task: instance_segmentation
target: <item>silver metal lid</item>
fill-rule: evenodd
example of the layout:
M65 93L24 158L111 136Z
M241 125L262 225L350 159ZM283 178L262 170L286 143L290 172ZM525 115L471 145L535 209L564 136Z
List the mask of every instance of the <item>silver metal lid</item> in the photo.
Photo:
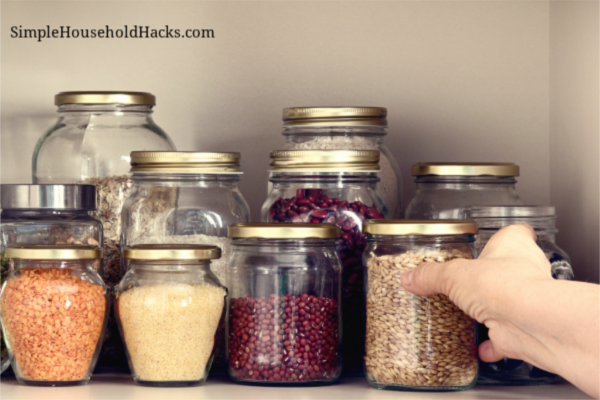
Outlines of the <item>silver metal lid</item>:
M49 209L66 210L78 210L85 211L96 210L96 185L57 184L44 184L40 185L26 184L2 184L0 187L0 209L5 210Z

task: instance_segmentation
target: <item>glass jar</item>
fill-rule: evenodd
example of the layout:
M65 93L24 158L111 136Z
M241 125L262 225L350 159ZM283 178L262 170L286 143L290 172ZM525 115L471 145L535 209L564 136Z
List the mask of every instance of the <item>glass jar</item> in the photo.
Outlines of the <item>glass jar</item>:
M221 258L221 251L217 246L187 245L146 245L123 249L123 257L131 261L129 270L117 287L115 311L133 378L137 384L152 386L188 386L204 384L213 358L217 330L224 320L226 290L210 270L210 260Z
M465 219L464 209L468 206L503 205L521 205L522 203L515 189L516 181L515 177L519 175L519 167L511 163L420 163L412 166L412 175L416 177L416 191L407 207L405 218L416 220L443 219Z
M388 210L377 190L379 152L370 150L360 151L334 150L310 151L276 151L271 154L272 162L271 181L274 185L263 206L261 220L265 222L320 223L332 223L340 227L343 235L337 241L336 251L343 265L342 280L342 306L344 326L344 373L359 373L362 369L362 361L364 345L364 325L362 319L356 317L364 314L363 276L362 255L366 244L365 237L362 233L362 227L365 220L389 217Z
M232 239L232 253L229 264L229 280L231 284L227 318L229 374L235 382L274 385L321 385L335 382L340 376L342 363L341 348L340 280L341 266L335 251L335 241L340 235L340 228L330 224L307 224L303 225L254 223L232 225L229 229L229 235Z
M472 243L478 227L473 221L457 220L436 221L382 220L365 222L364 231L369 234L367 248L364 253L366 297L366 351L364 367L367 379L372 386L379 389L414 390L465 390L473 386L477 379L478 366L475 321L463 312L443 294L428 297L416 296L406 291L401 284L401 275L424 262L445 262L458 258L474 259L476 254Z
M379 107L297 107L283 109L284 133L286 140L283 150L378 150L381 154L379 175L380 180L377 184L377 188L389 210L390 216L399 218L403 216L402 192L402 175L397 162L384 141L387 131L387 109Z
M4 373L10 365L10 360L3 335L3 333L1 339L0 337L1 349L0 370L0 374ZM1 259L0 267L1 269L1 276L0 287L3 285L8 275L8 261L5 257L4 252L0 255ZM0 334L1 332L1 328L0 326Z
M105 268L103 277L108 286L113 286L119 282L121 262L119 251L119 243L121 231L120 216L122 205L130 189L130 183L127 177L130 166L130 152L137 150L174 150L175 148L170 138L152 119L152 109L155 104L155 96L149 93L137 92L61 92L55 96L55 103L58 107L59 120L39 140L34 150L32 162L33 182L37 184L60 183L85 183L97 185L98 209L94 215L103 223Z
M93 267L93 263L101 258L102 250L94 246L34 246L12 247L6 249L6 255L11 265L11 270L0 295L0 308L3 331L12 367L18 381L22 384L44 386L61 386L86 384L90 378L100 351L109 311L108 289Z
M479 224L479 231L475 244L477 251L481 252L491 237L502 227L514 224L523 223L531 225L537 234L537 243L551 263L551 274L554 279L567 280L574 280L570 257L556 244L555 236L558 231L555 224L556 219L555 208L550 206L497 206L495 207L469 207L466 211L467 216L474 219ZM480 361L480 375L477 383L483 385L493 385L514 386L551 384L558 381L558 376L535 367L524 361L507 358L495 363L485 363ZM482 342L489 339L488 330L483 324L478 324L479 341Z

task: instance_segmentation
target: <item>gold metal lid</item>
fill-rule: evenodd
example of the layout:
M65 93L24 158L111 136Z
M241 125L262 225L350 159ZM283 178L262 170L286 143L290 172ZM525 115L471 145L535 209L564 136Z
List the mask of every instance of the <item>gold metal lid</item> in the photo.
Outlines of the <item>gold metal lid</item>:
M202 245L139 245L123 249L123 258L127 259L142 260L206 260L219 259L221 256L221 250L218 246Z
M419 163L412 166L412 176L434 175L445 176L480 176L484 175L493 176L519 176L519 166L513 163Z
M131 172L169 172L186 173L241 174L240 160L242 156L237 152L206 152L164 151L133 151L131 154Z
M284 126L302 125L321 126L387 126L387 109L380 107L294 107L283 109L283 116Z
M475 221L471 220L383 220L367 220L363 225L363 232L368 234L379 235L403 236L416 235L473 235L478 233L478 227Z
M354 171L367 172L378 172L380 169L379 165L380 155L379 151L373 150L281 150L270 152L272 170L279 170L303 172L350 172Z
M72 104L113 104L136 105L150 105L154 106L156 103L156 97L150 93L144 92L132 92L110 91L70 91L68 92L61 92L55 96L55 105Z
M252 238L275 239L334 239L340 237L341 233L339 226L331 224L317 224L309 223L303 224L281 223L240 223L229 226L227 235L231 238Z
M102 258L102 249L96 246L80 245L71 245L43 246L23 246L6 248L6 257L10 259L43 260L66 260L89 259L98 259Z

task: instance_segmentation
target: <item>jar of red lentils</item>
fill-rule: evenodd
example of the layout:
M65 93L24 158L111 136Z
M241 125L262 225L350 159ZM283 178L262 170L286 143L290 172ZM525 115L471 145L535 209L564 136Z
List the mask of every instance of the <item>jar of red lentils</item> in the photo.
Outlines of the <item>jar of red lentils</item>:
M5 250L11 267L10 272L0 294L0 309L3 332L12 366L18 382L22 384L44 386L61 386L86 384L89 380L97 360L107 322L109 307L108 290L94 267L94 262L102 258L102 251L99 247L70 245L72 246L44 246L10 247Z
M342 363L341 350L341 331L340 294L341 264L336 254L336 240L340 235L340 228L331 224L287 224L252 223L230 225L229 235L233 240L228 272L229 292L227 326L229 373L235 382L274 385L322 385L335 382L340 376Z

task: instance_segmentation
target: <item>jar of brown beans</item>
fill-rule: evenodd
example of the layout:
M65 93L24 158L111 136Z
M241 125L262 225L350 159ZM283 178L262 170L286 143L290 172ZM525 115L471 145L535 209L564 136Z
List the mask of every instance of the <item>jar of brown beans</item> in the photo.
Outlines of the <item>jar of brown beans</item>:
M478 366L475 321L463 312L444 295L440 294L428 297L416 296L406 291L401 284L401 276L424 262L445 262L459 258L472 259L476 256L473 244L477 226L473 221L463 220L416 221L406 220L372 220L365 223L364 232L368 234L367 247L364 254L366 295L366 312L365 373L370 384L375 388L403 390L463 390L472 387L477 380Z
M229 286L227 330L229 373L235 382L271 385L322 385L335 382L341 374L342 359L340 351L342 343L340 305L341 288L340 284L341 264L335 250L335 241L340 235L340 228L331 224L286 224L252 223L229 226L229 235L232 239L232 252L229 260L228 277Z

